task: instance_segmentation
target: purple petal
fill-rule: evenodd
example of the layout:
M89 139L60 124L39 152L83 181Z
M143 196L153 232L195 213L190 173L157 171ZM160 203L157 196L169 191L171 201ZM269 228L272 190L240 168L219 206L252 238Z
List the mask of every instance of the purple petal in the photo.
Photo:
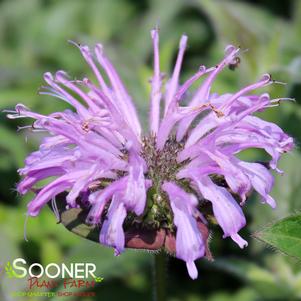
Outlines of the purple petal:
M161 89L162 82L161 77L160 71L159 50L159 34L158 29L155 29L151 31L151 36L153 41L154 55L154 74L152 79L151 88L151 93L150 116L150 131L155 134L157 133L159 126L160 111Z
M54 176L58 176L64 174L64 173L63 169L54 167L49 167L51 168L43 169L32 172L19 183L17 187L17 191L21 194L26 194L29 190L31 188L38 182L46 178Z
M112 197L114 195L124 190L126 186L126 182L127 178L122 178L117 180L110 184L102 190L99 190L93 193L89 196L89 201L92 205L92 206L90 210L86 219L87 223L92 224L98 224L104 208L107 203Z
M214 80L219 73L230 63L231 63L240 50L230 45L225 48L225 55L224 59L220 62L212 73L210 73L208 77L195 93L194 96L189 104L191 106L196 106L201 104L207 102L210 94L210 90ZM188 117L182 120L179 124L177 135L177 140L180 141L182 140L189 127L196 116L191 116L193 117Z
M130 97L121 81L120 77L112 64L109 60L104 54L102 46L103 45L97 44L95 48L95 53L98 61L103 68L106 72L116 96L116 100L124 115L128 123L135 134L139 137L141 133L141 128L139 120L134 106Z
M224 232L224 238L230 236L241 248L246 247L248 243L239 236L238 232L241 228L245 226L246 222L245 217L240 207L229 192L225 188L215 185L209 177L201 177L199 178L194 178L194 180L198 186L199 189L205 199L209 200L212 204L214 215Z
M134 211L138 216L142 214L144 210L146 202L146 191L144 174L142 165L135 166L129 166L129 173L128 177L127 184L124 196L124 202L128 210Z
M105 245L110 246L115 248L116 254L120 254L124 249L125 241L125 237L122 225L125 219L126 215L126 210L124 204L122 203L117 195L114 195L110 206L108 211L107 218L104 222L101 229L100 234L100 242Z
M179 45L179 49L177 58L173 73L171 78L167 85L167 89L165 97L165 116L167 112L170 104L175 96L178 89L179 82L179 78L183 59L185 50L186 49L188 37L184 34L181 38Z
M190 262L186 262L186 266L190 277L194 280L197 279L198 275L198 271L194 262L195 261L188 261Z
M62 176L52 182L44 187L28 205L28 214L31 216L37 216L44 205L53 198L60 193L61 193L70 188L80 174L80 172L76 173L75 171L75 173Z
M205 252L205 245L201 233L198 228L194 214L196 211L197 199L193 195L186 192L171 182L165 182L162 187L168 194L174 216L174 223L177 228L176 237L176 256L186 262L188 271L192 279L197 278L197 271L194 264L194 261L199 258L204 256Z
M277 207L276 206L276 202L275 201L269 194L273 186L274 180L274 179L270 172L261 164L244 162L240 161L238 164L242 167L249 178L254 188L262 197L264 202L268 204L273 208Z

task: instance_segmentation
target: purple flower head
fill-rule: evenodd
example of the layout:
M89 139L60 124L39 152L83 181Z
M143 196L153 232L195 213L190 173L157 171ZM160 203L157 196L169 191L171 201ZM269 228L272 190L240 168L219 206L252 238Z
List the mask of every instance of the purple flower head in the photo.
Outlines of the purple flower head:
M185 83L180 83L180 73L188 36L182 36L173 73L167 82L163 82L159 60L159 35L157 29L151 31L154 50L154 71L151 83L149 130L143 133L135 107L115 68L105 54L101 45L97 44L93 50L86 46L77 45L83 57L94 73L96 79L71 80L64 71L59 71L54 75L47 73L43 76L47 84L41 93L53 96L66 102L74 109L45 115L33 112L20 103L7 115L10 119L28 117L34 119L31 130L44 132L45 136L38 150L29 155L19 173L23 179L18 185L20 195L35 190L36 196L28 203L28 216L37 216L42 208L55 197L65 191L68 208L83 207L88 208L86 223L100 226L99 242L114 248L117 255L124 251L125 247L135 247L147 248L145 242L133 243L126 237L129 230L137 228L158 233L158 248L163 248L186 262L189 274L194 280L198 274L194 261L208 254L207 242L209 225L203 211L209 209L222 229L224 238L229 237L241 247L245 247L248 243L237 233L247 224L242 208L251 190L256 190L264 202L273 208L277 205L270 194L273 184L273 177L268 169L278 170L277 163L281 154L290 151L293 146L293 139L287 135L275 124L256 117L254 113L279 105L280 99L270 99L268 94L252 94L254 90L273 84L270 74L264 74L258 81L243 88L237 92L220 95L211 91L211 87L217 76L228 65L231 69L237 61L240 49L230 45L226 47L224 57L215 67L209 68L202 66ZM268 164L241 161L236 155L240 152L250 148L262 148L272 157ZM186 96L192 85L201 78L201 83L191 97ZM52 179L38 190L35 185L46 178Z

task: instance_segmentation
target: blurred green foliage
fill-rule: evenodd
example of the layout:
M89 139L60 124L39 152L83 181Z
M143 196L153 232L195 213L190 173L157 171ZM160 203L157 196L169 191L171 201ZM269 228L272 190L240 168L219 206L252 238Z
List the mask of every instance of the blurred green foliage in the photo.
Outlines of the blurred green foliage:
M296 151L282 159L281 167L286 173L282 176L276 175L276 185L273 194L279 205L274 211L259 203L255 196L248 202L246 209L249 225L242 233L250 242L248 250L239 250L230 240L222 240L218 232L212 238L211 249L217 260L213 263L199 260L199 280L191 281L182 262L171 258L166 269L168 284L168 300L213 301L301 300L301 272L300 263L273 251L249 236L251 232L261 229L267 224L300 210L301 188L301 158L298 147L301 135L301 1L279 1L259 0L255 1L175 0L132 1L128 0L1 0L0 5L0 109L11 108L20 101L36 111L47 113L63 109L66 105L55 99L37 95L38 87L43 84L42 76L45 71L65 70L74 77L91 76L91 72L81 58L78 50L66 41L71 40L92 45L96 42L101 42L120 73L139 108L142 122L146 125L149 87L148 80L151 75L151 43L149 31L155 24L160 24L162 69L169 73L176 56L178 39L184 31L189 37L189 45L184 66L183 79L197 70L199 65L215 65L219 60L227 43L232 43L250 51L243 53L240 68L234 72L227 70L219 77L213 88L220 93L234 91L243 85L255 81L262 73L271 72L274 78L289 84L269 86L269 91L273 97L296 97L297 104L288 103L260 114L265 118L276 122L296 138ZM152 257L147 253L129 251L117 258L113 257L113 251L75 236L57 224L50 210L44 209L40 217L29 220L27 229L29 242L23 241L23 227L27 203L31 196L20 198L13 189L18 180L16 169L22 166L26 154L35 149L40 138L25 131L15 131L20 121L9 121L1 113L0 136L0 244L1 263L19 256L26 258L28 262L94 262L97 266L97 273L105 279L96 288L99 300L152 300L152 283L151 277ZM23 281L2 278L0 285L0 300L12 300L10 293L24 287ZM253 151L244 154L246 159L260 159L260 153Z

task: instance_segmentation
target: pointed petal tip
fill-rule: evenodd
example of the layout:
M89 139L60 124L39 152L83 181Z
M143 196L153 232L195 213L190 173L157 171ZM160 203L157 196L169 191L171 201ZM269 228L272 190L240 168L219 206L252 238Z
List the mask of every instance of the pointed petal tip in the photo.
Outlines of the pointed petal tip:
M24 181L21 181L21 182L17 184L16 191L21 195L25 195L28 191L29 190L28 187L27 188L25 184L24 186Z
M159 29L157 27L153 29L152 29L150 33L151 33L151 35L152 39L156 39L157 38L159 33Z
M35 217L39 214L40 210L34 207L34 205L30 202L27 207L28 208L27 211L27 215L31 217Z
M69 80L68 75L65 71L61 70L60 70L56 72L55 75L55 80L64 84L65 82L66 84Z
M186 266L190 277L194 280L198 278L198 271L194 262L195 261L189 261L191 262L186 262Z
M238 244L241 249L243 249L243 248L248 246L248 242L242 238L239 234L235 233L237 234L232 234L231 237L232 240Z
M102 56L104 51L103 49L103 45L99 43L97 43L95 47L95 52L98 57L101 57Z
M261 81L266 82L270 82L272 79L271 74L265 73L267 74L263 74L260 80Z
M89 47L85 45L83 46L79 46L80 52L81 50L82 55L86 61L91 59L92 57L92 55Z
M271 208L274 209L277 207L277 204L275 200L269 195L268 194L265 200L265 202L269 205L270 205Z
M198 72L203 73L207 72L206 71L206 67L204 65L200 65L202 66L199 66L199 68Z
M238 48L230 44L226 46L224 50L226 56L231 54L233 51L237 51L238 49Z
M121 255L122 252L123 251L116 248L114 250L114 256L117 257Z
M53 81L53 77L51 73L49 72L45 72L43 76L45 81L48 83Z
M179 48L186 48L188 39L188 36L185 34L184 33L181 37L179 45Z

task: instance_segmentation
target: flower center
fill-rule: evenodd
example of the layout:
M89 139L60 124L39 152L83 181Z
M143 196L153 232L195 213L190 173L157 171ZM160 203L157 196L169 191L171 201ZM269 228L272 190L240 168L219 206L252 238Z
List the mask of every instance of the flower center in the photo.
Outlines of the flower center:
M172 213L169 200L165 192L160 188L165 181L170 181L179 182L176 177L177 172L188 162L180 163L177 162L177 154L184 148L184 144L177 142L174 136L169 137L162 150L158 150L156 146L156 140L154 136L145 136L143 139L143 147L140 155L143 157L147 165L147 172L145 176L152 181L152 187L148 190L147 201L147 207L144 215L138 218L140 221L140 225L142 228L155 229L159 229L164 228L173 231L174 227ZM133 225L130 221L137 221L137 217L133 219L130 218L131 214L130 213L126 221Z
M184 144L177 142L174 136L169 137L162 150L158 150L156 146L155 136L145 136L143 139L143 147L141 155L145 160L148 168L147 177L152 180L153 186L158 194L160 192L160 188L164 181L176 181L176 175L180 168L188 162L180 163L177 162L177 156L180 151L184 149Z

